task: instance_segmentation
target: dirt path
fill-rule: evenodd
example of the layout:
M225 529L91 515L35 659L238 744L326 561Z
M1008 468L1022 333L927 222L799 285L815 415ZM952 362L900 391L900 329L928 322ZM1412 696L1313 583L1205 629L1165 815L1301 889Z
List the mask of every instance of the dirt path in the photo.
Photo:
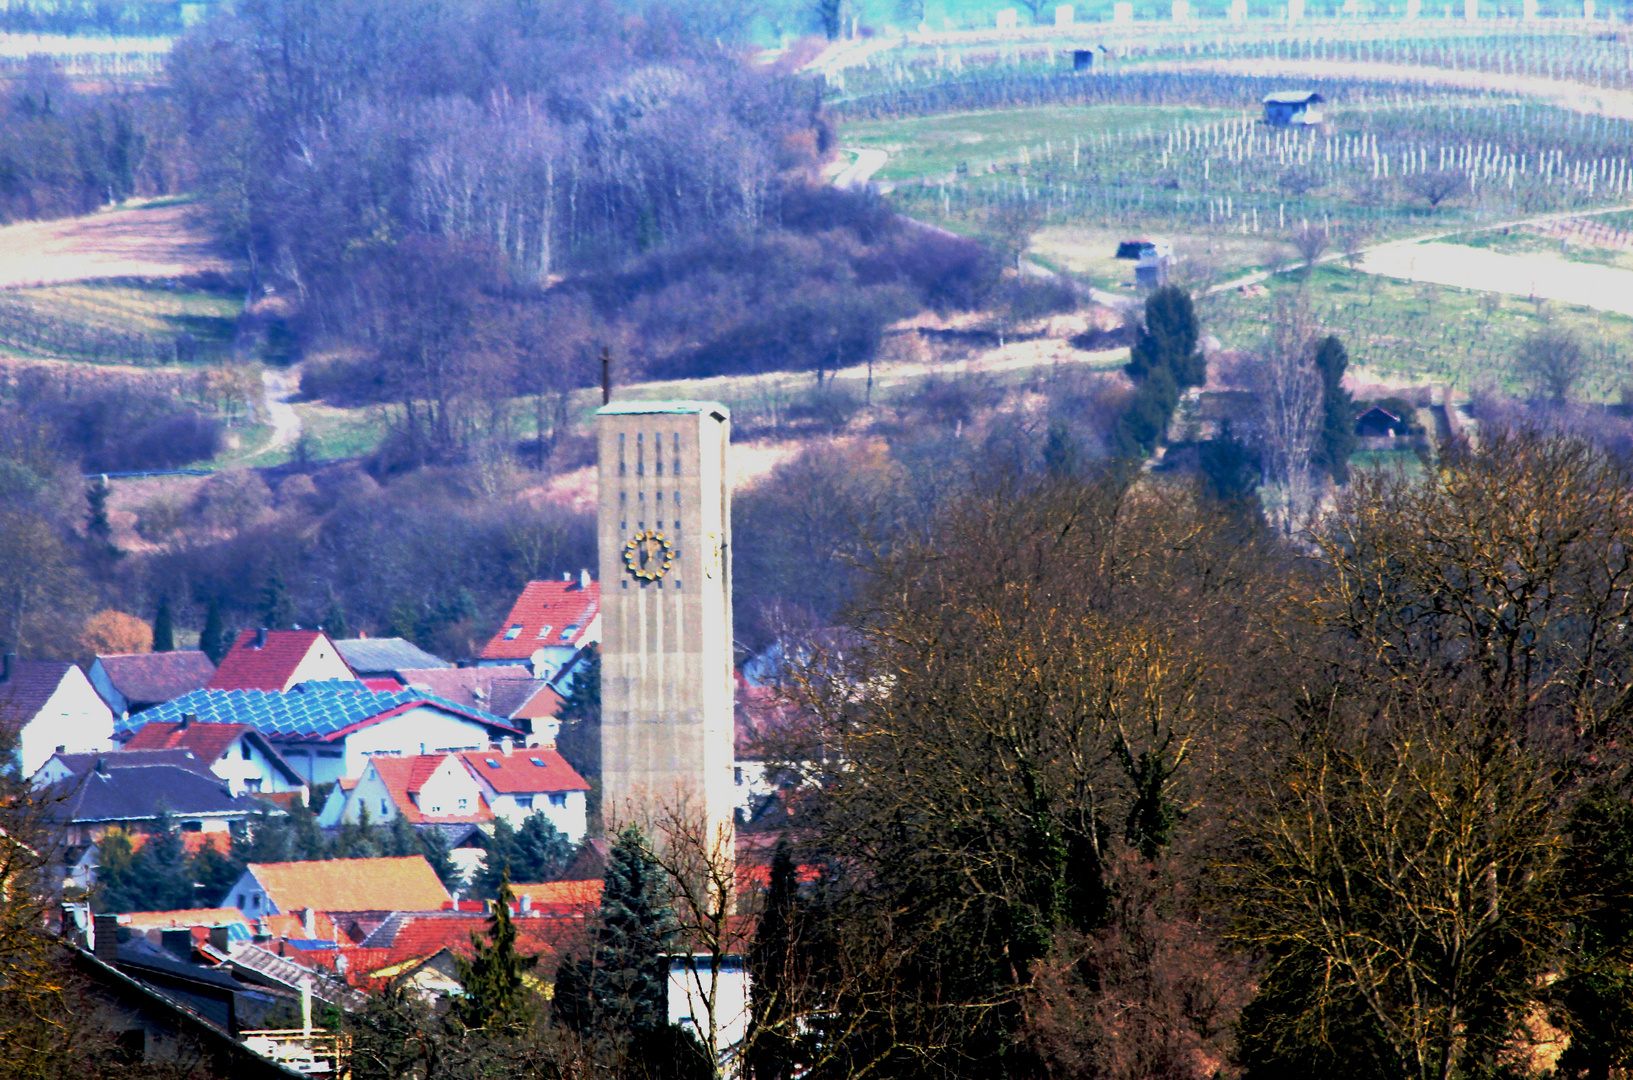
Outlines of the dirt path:
M888 160L888 153L878 149L846 148L857 155L856 160L839 173L832 182L835 187L844 190L854 190L865 186L871 178Z
M1383 63L1312 60L1245 59L1241 60L1182 61L1129 64L1125 70L1187 72L1211 72L1294 78L1348 78L1365 81L1404 82L1451 88L1511 93L1587 114L1633 119L1633 92L1593 88L1579 83L1528 76Z
M294 367L280 371L264 370L262 375L268 418L273 430L269 443L257 453L292 446L301 438L302 422L299 415L289 402L298 393L300 380L298 369Z
M183 276L208 271L230 272L232 265L215 251L209 235L198 220L195 206L175 205L161 207L111 210L81 217L0 227L0 289L92 279L125 277L160 278Z

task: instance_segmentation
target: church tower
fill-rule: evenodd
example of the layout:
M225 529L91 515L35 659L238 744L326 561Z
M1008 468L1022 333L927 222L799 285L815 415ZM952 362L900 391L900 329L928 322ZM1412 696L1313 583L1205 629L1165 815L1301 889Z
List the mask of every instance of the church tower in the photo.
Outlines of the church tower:
M602 608L602 808L608 821L637 820L661 806L683 800L706 815L712 830L732 827L734 799L733 682L730 542L729 411L716 403L691 401L627 402L608 403L598 411L599 506L598 537Z

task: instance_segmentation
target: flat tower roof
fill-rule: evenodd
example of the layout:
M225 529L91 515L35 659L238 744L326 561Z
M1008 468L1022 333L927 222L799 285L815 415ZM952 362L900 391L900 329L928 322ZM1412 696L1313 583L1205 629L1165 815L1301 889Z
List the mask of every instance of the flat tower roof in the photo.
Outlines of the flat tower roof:
M597 410L597 415L683 414L711 413L718 414L722 420L730 416L729 409L720 403L700 400L658 400L654 401L619 401L610 403Z

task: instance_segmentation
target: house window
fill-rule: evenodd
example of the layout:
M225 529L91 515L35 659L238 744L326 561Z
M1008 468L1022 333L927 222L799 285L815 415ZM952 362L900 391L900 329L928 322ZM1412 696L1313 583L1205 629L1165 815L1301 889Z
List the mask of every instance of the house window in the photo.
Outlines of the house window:
M575 623L564 627L560 635L561 642L567 642L571 641L573 636L579 631L580 625Z
M533 796L517 796L514 801L518 808L524 810L531 810L533 807Z
M549 634L552 628L551 624L546 623L542 626L537 635L537 639L545 639Z
M241 741L240 746L242 759L246 761L252 760L251 749L247 741Z
M261 793L263 782L261 778L248 779L245 783L246 791L252 793Z
M534 766L541 767L545 767L545 763L540 759L536 757L530 757L529 760Z
M520 634L523 628L522 624L518 623L510 626L507 630L504 636L504 640L515 640Z
M194 820L191 820L182 822L181 831L185 833L198 832L202 832L202 821Z
M567 802L567 797L565 793L553 793L549 795L550 805L554 807L565 807Z
M380 812L383 817L389 815L389 805L387 799L381 799L380 804Z
M237 902L236 906L241 910L245 908L246 904L246 899L245 894L237 894Z
M734 767L734 783L740 786L743 782L741 767Z
M441 814L441 809L440 805L436 805L431 807L429 812L432 814Z
M458 808L463 811L467 809L467 804L468 800L465 798L460 798L458 801Z

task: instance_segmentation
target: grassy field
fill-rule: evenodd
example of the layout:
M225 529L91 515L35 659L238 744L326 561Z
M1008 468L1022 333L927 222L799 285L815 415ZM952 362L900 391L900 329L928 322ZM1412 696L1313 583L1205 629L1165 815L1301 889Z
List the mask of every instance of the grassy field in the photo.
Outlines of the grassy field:
M77 283L0 291L0 352L10 356L33 359L57 359L145 366L218 362L230 352L242 303L240 296L182 288L167 288L160 284Z
M876 174L876 180L897 181L957 175L961 170L973 174L1029 159L1041 149L1045 155L1058 152L1069 159L1075 140L1112 133L1141 133L1167 129L1180 123L1203 123L1235 114L1226 110L1176 106L1094 106L1060 105L1025 109L1010 109L889 121L859 121L842 124L838 135L846 146L885 150L892 159Z
M1344 340L1353 362L1378 376L1440 382L1464 392L1484 383L1512 391L1525 389L1515 368L1514 355L1527 336L1551 324L1572 330L1585 342L1594 362L1582 390L1591 399L1617 398L1622 386L1633 384L1633 319L1580 307L1551 304L1364 274L1329 265L1317 268L1306 280L1296 273L1280 275L1267 282L1267 296L1246 296L1234 290L1209 296L1198 307L1206 329L1230 348L1251 348L1266 337L1276 304L1302 297L1317 325Z

